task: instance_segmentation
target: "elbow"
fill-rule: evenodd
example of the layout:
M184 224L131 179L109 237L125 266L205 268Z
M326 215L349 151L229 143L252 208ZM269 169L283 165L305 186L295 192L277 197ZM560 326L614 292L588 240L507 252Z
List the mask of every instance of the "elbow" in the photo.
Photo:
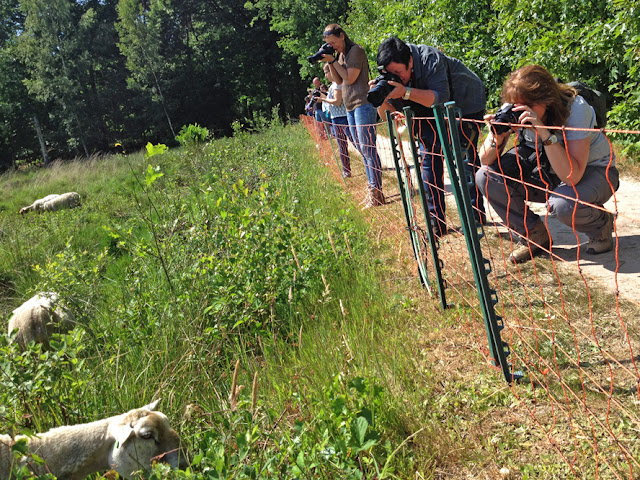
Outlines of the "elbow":
M558 177L567 185L573 187L577 186L580 181L582 177L582 175L570 175L566 177Z

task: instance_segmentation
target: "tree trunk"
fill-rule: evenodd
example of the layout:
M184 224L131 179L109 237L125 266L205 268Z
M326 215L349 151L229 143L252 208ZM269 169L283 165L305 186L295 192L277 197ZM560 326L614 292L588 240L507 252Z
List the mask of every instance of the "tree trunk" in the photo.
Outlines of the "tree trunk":
M35 127L41 148L45 167L48 166L49 162L48 153L47 155L46 147L45 143L37 116L33 115L35 116L33 118Z

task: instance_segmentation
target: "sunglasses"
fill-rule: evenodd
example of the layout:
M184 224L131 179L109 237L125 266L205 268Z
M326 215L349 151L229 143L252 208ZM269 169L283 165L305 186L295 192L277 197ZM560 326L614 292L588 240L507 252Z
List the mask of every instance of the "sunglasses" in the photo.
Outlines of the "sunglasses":
M323 32L323 37L334 36L338 36L344 31L341 29L335 29L331 30L328 30Z

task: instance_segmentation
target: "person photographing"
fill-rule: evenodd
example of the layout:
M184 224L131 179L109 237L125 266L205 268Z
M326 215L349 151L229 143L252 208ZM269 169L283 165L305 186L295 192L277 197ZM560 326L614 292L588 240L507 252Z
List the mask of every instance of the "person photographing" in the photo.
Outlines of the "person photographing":
M547 202L549 213L556 216L560 222L588 236L587 254L600 254L613 249L613 215L602 207L619 185L619 173L615 166L615 156L605 135L601 130L593 130L596 124L596 112L573 87L559 82L541 65L528 65L512 72L504 82L502 90L502 99L506 104L502 110L513 114L511 123L519 125L502 128L496 115L486 115L485 120L491 128L478 154L483 167L476 173L476 184L505 224L521 238L509 257L512 263L523 263L541 250L550 248L551 237L541 218L530 209L527 202ZM509 138L512 134L517 134L516 147L504 153Z
M367 99L367 94L369 90L369 66L367 57L363 48L351 40L341 26L337 24L329 24L323 32L323 38L327 45L334 49L334 54L323 53L320 61L326 62L330 68L330 73L334 81L342 86L342 98L347 114L347 120L353 139L357 142L358 150L362 153L368 186L368 191L364 202L366 208L379 206L386 204L382 188L381 162L377 152L376 143L376 126L377 116L376 109Z
M380 44L377 58L378 67L385 77L391 91L377 100L378 114L384 119L387 111L399 111L408 106L412 108L416 117L421 117L414 125L414 135L419 139L422 158L422 173L425 190L430 194L428 200L431 219L437 235L444 235L448 233L445 216L444 166L441 147L431 107L454 100L466 121L460 121L462 149L467 151L469 158L468 165L472 178L479 165L477 158L478 126L473 120L483 120L487 100L483 81L459 60L448 56L431 46L406 43L394 35ZM483 201L476 188L471 188L471 199L477 221L481 223L485 221Z

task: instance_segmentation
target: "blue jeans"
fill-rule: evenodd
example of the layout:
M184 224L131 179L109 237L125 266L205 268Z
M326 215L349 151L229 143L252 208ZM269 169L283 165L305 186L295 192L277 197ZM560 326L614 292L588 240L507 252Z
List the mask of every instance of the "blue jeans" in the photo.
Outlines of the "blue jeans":
M368 103L359 107L352 111L347 111L347 117L353 139L355 140L359 151L362 153L368 184L370 188L381 190L382 186L381 166L381 162L376 150L376 127L377 113L372 104Z
M429 120L421 120L420 131L420 155L422 159L422 174L424 187L429 197L428 204L431 219L438 235L446 232L444 170L444 161L435 121ZM475 179L475 173L480 166L477 151L477 146L479 135L479 127L474 122L462 121L461 125L460 138L462 151L468 151L468 161L466 168L471 179ZM486 223L483 198L476 186L469 186L471 201L475 218L478 223ZM484 112L462 116L466 119L483 120Z

